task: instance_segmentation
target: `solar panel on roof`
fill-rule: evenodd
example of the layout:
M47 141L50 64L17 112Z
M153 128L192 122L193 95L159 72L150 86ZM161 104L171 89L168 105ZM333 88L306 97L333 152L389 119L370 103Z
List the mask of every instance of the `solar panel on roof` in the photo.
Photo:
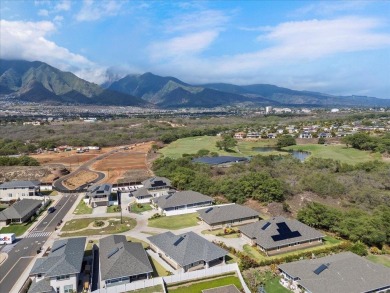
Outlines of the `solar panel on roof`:
M65 243L61 244L61 245L57 247L52 250L52 253L64 247L65 245L66 247L66 243Z
M213 211L213 208L208 208L205 212L205 213L209 213L212 209Z
M321 264L318 268L313 271L316 275L318 275L326 269L328 268L329 264Z
M270 222L266 222L261 229L264 230L265 230L272 224Z
M156 181L153 181L155 182L150 185L153 187L157 187L164 186L166 185L164 181L160 180Z
M109 186L107 184L104 188L105 191L109 191Z
M168 199L174 194L170 194L165 198Z
M107 256L107 258L109 258L119 251L119 249L117 246L115 249L110 252Z
M300 232L298 231L291 231L291 230L284 221L280 223L276 223L276 224L278 227L277 232L278 230L279 234L271 236L271 238L275 241L279 241L287 239L295 238L301 236Z
M185 238L182 236L176 241L175 240L174 246L176 246L180 244Z

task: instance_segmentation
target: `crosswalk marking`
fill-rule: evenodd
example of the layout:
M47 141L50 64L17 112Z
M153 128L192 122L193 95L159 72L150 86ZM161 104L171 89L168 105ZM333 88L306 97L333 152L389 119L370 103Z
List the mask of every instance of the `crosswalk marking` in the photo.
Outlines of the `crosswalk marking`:
M28 235L25 237L28 238L43 237L51 235L52 232L33 232Z

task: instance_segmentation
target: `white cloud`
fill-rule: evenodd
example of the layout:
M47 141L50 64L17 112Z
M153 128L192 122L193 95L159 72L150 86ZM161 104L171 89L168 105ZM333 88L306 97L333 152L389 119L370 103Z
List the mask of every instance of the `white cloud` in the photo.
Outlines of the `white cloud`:
M41 9L38 11L38 15L41 16L48 16L49 15L49 11L45 9Z
M77 21L95 21L107 17L116 15L120 13L123 5L127 1L117 1L113 0L107 1L108 0L103 0L96 2L92 0L84 0L83 4L81 9L76 16Z
M56 15L53 19L53 22L57 24L61 24L64 19L64 17L60 15Z
M55 25L51 22L47 21L33 22L14 21L0 20L0 57L6 59L18 59L32 61L42 61L60 69L77 72L78 69L82 68L84 72L89 72L93 74L80 76L85 78L90 81L99 82L104 81L105 76L101 76L103 70L100 67L81 55L70 52L68 49L59 46L55 43L47 39L48 35L56 30Z
M365 8L366 6L370 4L370 1L365 1L355 0L353 1L318 1L314 3L304 6L296 10L291 14L292 16L313 15L333 15L339 12L348 12L361 10Z
M55 11L69 11L71 8L71 1L67 0L63 0L63 1L58 2L55 7Z
M172 57L176 58L180 57L184 55L191 55L199 53L206 49L215 40L218 35L218 31L203 31L173 38L166 41L154 43L150 47L151 56L153 60L159 59L163 59Z

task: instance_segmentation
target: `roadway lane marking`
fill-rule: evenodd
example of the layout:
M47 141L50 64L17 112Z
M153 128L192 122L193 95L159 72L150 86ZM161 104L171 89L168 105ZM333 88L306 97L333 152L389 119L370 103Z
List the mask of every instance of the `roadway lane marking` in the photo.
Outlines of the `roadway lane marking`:
M63 209L68 202L71 197L69 197L61 207L58 211L57 214ZM56 214L50 222L49 220L49 222L43 230L45 230L51 223L55 218L56 216Z
M52 234L52 232L35 232L31 233L24 238L27 238L42 237L48 236ZM35 242L37 242L36 240Z
M1 284L3 281L7 276L13 269L18 263L21 259L28 258L34 258L34 256L30 256L26 257L20 257L18 260L4 276L0 281Z

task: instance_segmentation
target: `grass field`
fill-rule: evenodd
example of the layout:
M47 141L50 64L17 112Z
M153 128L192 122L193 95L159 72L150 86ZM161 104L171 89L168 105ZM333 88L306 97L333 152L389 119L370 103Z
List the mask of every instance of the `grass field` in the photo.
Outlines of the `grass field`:
M390 268L390 255L377 255L369 254L366 258L371 261L375 263L384 265L385 266Z
M130 206L130 210L131 212L139 214L146 211L152 210L152 208L150 204L139 204L135 203Z
M166 217L168 216L166 216L154 219L148 221L148 226L151 227L167 229L174 230L190 227L198 225L197 213L190 213L192 214L188 214L173 216Z
M6 227L4 227L0 229L0 233L15 233L16 236L20 236L24 234L30 227L32 224L32 222L28 222L30 223L18 224L12 224Z
M77 214L92 214L93 209L86 204L85 203L83 199L81 199L74 212L72 213Z
M120 223L120 217L113 217L111 218L95 218L79 219L68 221L64 226L61 231L61 237L89 236L92 235L99 235L116 234L125 232L134 228L136 224L136 222L133 218L123 217L123 223ZM109 225L105 228L93 229L86 229L89 225L95 221L95 220L99 220L108 221ZM84 230L78 231L80 229Z
M234 285L240 290L242 289L242 286L238 277L234 276L229 276L220 278L195 283L191 283L188 285L183 285L173 289L168 288L168 292L171 293L200 293L202 290L225 286L233 284Z
M337 160L344 163L353 164L375 160L381 160L381 155L378 153L371 153L367 151L363 151L347 147L343 145L327 145L311 144L306 145L297 145L284 148L286 150L297 150L306 151L311 153L311 157L325 158Z
M216 146L216 142L221 138L214 136L201 136L199 137L193 137L183 138L175 141L163 148L159 152L167 157L176 158L180 158L184 154L193 154L197 153L200 149L206 149L212 152L216 152L220 155L235 156L250 156L257 155L260 153L252 150L255 147L270 146L274 146L277 140L268 139L255 142L253 141L238 141L237 145L231 152L227 152L223 150L219 150ZM287 154L282 152L278 152L274 151L276 152L264 153L264 155L279 154Z

